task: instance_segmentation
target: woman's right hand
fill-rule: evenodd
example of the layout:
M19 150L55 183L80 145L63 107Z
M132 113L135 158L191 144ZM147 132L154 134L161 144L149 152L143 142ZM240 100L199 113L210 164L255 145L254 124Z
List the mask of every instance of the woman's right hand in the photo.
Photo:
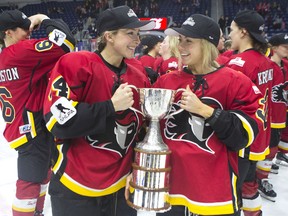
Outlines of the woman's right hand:
M39 28L40 26L40 25L44 19L48 19L50 18L46 15L42 14L38 14L34 15L29 17L29 18L31 22L29 30L30 30L31 33L34 30Z
M132 106L134 102L133 97L133 93L132 89L128 86L128 83L123 83L125 84L121 84L112 97L111 100L113 104L115 112L125 110Z

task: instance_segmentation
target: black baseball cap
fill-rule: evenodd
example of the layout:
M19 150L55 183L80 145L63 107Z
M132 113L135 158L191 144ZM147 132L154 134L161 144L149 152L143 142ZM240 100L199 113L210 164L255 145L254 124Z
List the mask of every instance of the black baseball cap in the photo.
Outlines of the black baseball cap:
M9 29L13 29L19 27L26 30L30 30L29 29L31 22L26 15L22 12L18 10L5 10L7 11L3 11L0 15L0 31L5 31Z
M251 10L245 10L236 14L234 21L239 27L244 28L248 31L253 38L259 42L263 43L267 43L267 41L264 37L264 31L265 23L264 19L260 14L255 11Z
M276 34L271 37L269 41L269 43L273 46L277 46L281 45L288 44L288 34L286 33L278 33L280 34Z
M148 35L144 36L141 40L141 45L146 46L148 50L154 49L153 48L154 46L158 44L158 43L163 41L163 38L161 36L151 35Z
M166 29L164 33L167 35L178 36L178 35L182 35L186 37L196 38L201 39L205 39L213 44L217 47L220 37L220 28L218 24L211 18L207 16L200 14L193 14L182 24L181 28L170 28Z
M133 10L129 7L125 5L126 6L121 6L107 9L99 15L99 17L96 23L97 30L97 34L99 35L103 33L104 31L108 31L120 29L138 28L141 30L150 30L154 28L156 24L154 21L140 21L139 19Z

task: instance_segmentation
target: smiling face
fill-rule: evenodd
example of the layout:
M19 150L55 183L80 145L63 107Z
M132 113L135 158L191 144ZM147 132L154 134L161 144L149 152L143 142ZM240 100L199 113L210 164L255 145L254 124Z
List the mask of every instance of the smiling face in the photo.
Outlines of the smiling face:
M130 59L134 57L134 53L136 48L139 44L140 43L139 34L139 29L120 29L114 34L112 34L111 38L112 39L108 41L111 43L113 51L111 54L119 56Z
M201 39L191 38L180 35L179 38L179 49L181 58L183 65L187 65L195 67L202 64L202 58Z

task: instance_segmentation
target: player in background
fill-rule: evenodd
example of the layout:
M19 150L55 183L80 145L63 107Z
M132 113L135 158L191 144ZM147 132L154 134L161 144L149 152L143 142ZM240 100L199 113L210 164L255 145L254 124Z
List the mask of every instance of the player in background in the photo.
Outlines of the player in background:
M181 108L185 110L161 122L161 129L164 141L172 151L171 158L170 189L169 201L172 205L172 209L160 216L181 216L193 214L202 215L221 215L240 216L239 199L237 192L238 167L237 160L238 150L250 145L257 136L259 128L263 127L262 120L257 117L256 112L263 112L260 102L263 96L256 86L243 74L226 67L222 67L215 61L219 53L217 47L220 37L220 29L217 23L209 17L195 13L183 23L181 28L166 29L165 34L179 37L179 48L182 64L188 66L180 71L176 70L159 77L153 87L177 90L184 87L184 92L175 94L175 100L172 105L171 112L175 112Z
M288 85L287 70L288 72L288 63L287 59L288 55L288 34L281 33L272 36L269 41L272 46L272 54L271 58L280 68L282 72L283 79L284 79L283 83L277 86L273 87L272 96L272 102L273 99L279 103L284 103L286 104L285 108L287 109L288 99L287 95ZM271 172L276 172L279 168L279 164L288 166L288 156L286 155L288 152L288 137L287 116L286 119L286 126L281 132L281 140L278 145L278 152L276 156L276 165L273 166L277 169L274 170L272 166ZM281 115L280 110L278 115Z
M94 52L81 51L67 54L60 59L52 71L45 98L44 107L46 126L58 139L62 139L62 143L58 145L59 157L53 169L53 173L49 187L53 216L77 216L81 215L92 216L124 216L136 214L136 211L128 206L124 197L124 189L127 176L130 172L133 158L133 149L136 143L137 136L143 122L143 116L134 111L130 107L140 110L140 99L137 91L127 84L141 88L150 87L150 82L146 75L135 67L132 61L125 61L134 57L135 48L140 44L139 30L150 30L155 27L155 23L150 21L140 21L132 9L127 6L121 6L105 10L100 14L96 24L98 32L98 50Z
M274 202L275 201L276 193L272 188L272 184L269 183L268 176L270 171L277 174L278 172L279 166L272 163L272 161L278 151L278 146L280 139L281 131L285 128L286 122L286 99L284 98L285 92L287 88L285 82L286 73L283 67L283 63L282 59L288 56L288 38L285 40L285 34L276 34L270 38L269 42L271 46L269 56L273 63L273 82L271 99L272 101L271 105L272 107L271 126L270 151L269 155L266 156L265 160L257 162L257 179L263 183L259 185L259 191L262 197L263 197Z
M50 19L45 14L37 14L28 18L26 15L18 10L3 11L0 15L0 42L4 43L4 48L0 55L0 104L3 118L6 123L4 132L4 136L12 148L18 152L18 179L16 185L16 196L13 202L13 216L24 216L43 215L42 213L47 185L50 179L51 159L51 152L54 146L53 136L46 129L43 117L43 101L48 81L48 74L58 59L66 53L74 50L75 42L73 36L68 27L63 21ZM40 26L46 30L47 37L40 39L29 39L32 29Z
M221 29L220 30L220 37L219 42L217 46L217 48L219 52L219 54L216 60L220 65L225 65L225 63L227 63L229 59L230 58L224 55L221 55L226 51L224 46L225 40L225 38Z
M261 209L261 198L258 191L258 184L256 176L256 165L257 161L264 160L269 153L270 134L271 104L271 95L273 76L273 69L272 62L263 53L267 51L268 44L266 40L263 36L264 26L264 19L256 11L246 10L236 13L236 15L230 26L230 32L229 36L232 41L231 48L238 53L233 55L227 65L227 66L243 73L252 80L262 93L264 97L262 101L260 101L264 107L261 113L256 114L263 119L263 128L261 128L258 136L251 145L239 151L239 168L240 182L238 190L242 190L243 211L245 216L258 216L262 214Z
M142 53L136 57L142 64L144 67L149 78L151 83L154 83L157 79L159 75L153 68L155 62L159 55L160 44L162 43L163 39L162 37L154 35L146 35L141 38L141 42L140 44L142 51Z
M161 42L159 52L160 56L155 61L153 66L153 70L157 72L160 76L164 74L169 73L170 71L178 69L178 62L180 58L180 56L178 48L179 41L178 37L170 36L166 36L162 43Z

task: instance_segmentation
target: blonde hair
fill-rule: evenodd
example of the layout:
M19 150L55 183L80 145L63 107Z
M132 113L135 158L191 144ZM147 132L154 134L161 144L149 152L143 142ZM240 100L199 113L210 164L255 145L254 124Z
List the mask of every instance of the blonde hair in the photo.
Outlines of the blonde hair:
M168 41L171 54L171 56L178 58L180 58L180 53L178 48L179 42L179 37L175 36L168 36Z
M215 45L214 45L210 42L204 39L201 39L202 51L202 68L210 68L212 67L217 68L220 66L216 61L217 56L218 58L219 52L219 51Z

